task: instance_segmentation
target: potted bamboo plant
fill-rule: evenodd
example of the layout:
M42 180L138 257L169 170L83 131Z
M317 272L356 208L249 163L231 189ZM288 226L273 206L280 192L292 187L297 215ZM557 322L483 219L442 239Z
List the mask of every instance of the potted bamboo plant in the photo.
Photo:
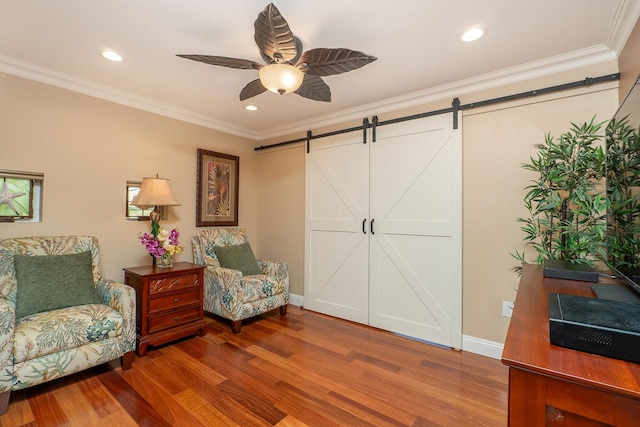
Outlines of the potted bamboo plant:
M524 243L535 251L536 256L533 262L540 264L546 259L555 260L564 260L593 267L606 260L606 198L604 192L605 185L606 161L602 143L604 122L596 122L594 117L588 122L579 125L572 123L570 129L558 137L554 137L549 134L545 135L544 143L536 145L537 153L522 167L538 175L526 188L527 192L524 198L524 204L528 212L528 216L516 220L522 224L521 229L525 234ZM510 254L521 263L515 269L520 272L523 263L527 262L525 251Z
M619 266L636 267L640 262L640 128L635 128L629 124L628 116L621 119L612 119L606 129L607 169L606 175L607 183L608 212L607 237L608 265L612 270Z

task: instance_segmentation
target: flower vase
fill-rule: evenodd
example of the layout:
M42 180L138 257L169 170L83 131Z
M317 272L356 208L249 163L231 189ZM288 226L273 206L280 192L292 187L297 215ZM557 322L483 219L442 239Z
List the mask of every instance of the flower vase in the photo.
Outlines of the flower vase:
M165 252L165 254L160 257L156 257L156 263L157 267L162 268L168 268L173 266L173 257L169 252Z

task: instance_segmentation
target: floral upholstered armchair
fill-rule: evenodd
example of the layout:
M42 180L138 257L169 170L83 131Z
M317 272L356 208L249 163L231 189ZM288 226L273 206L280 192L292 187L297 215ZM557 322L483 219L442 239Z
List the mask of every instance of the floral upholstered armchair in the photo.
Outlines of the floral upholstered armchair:
M256 260L250 248L246 231L241 228L204 229L198 236L192 238L193 259L195 263L208 266L204 272L204 310L230 320L233 333L240 333L242 320L279 308L281 316L286 315L286 310L289 299L289 281L287 264L263 260Z
M134 288L101 278L100 259L97 238L89 236L59 236L55 237L29 237L0 239L0 415L6 412L11 391L26 388L74 373L122 357L122 369L128 369L131 365L136 342L135 323L135 293ZM74 282L81 282L83 286L79 286Z

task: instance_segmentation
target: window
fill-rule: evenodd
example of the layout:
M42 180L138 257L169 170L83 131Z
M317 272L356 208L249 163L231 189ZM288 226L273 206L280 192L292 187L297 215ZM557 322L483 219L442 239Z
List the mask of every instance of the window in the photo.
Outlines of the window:
M42 189L44 175L40 173L0 170L0 222L13 222L17 221L32 222L41 222Z
M131 204L132 201L138 193L140 189L141 183L140 181L126 181L126 220L143 221L150 220L149 216L154 207L150 207L146 209L141 209ZM160 207L161 217L162 219L166 219L166 207Z

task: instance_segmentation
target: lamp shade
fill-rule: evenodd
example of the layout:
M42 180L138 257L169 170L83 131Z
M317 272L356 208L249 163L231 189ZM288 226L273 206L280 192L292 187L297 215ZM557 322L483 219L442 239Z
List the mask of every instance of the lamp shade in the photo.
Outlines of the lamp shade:
M154 177L156 178L143 178L139 192L132 201L131 204L140 208L145 209L154 206L179 206L180 202L176 198L171 189L168 179Z
M293 92L300 87L304 79L304 75L302 71L296 67L288 64L270 64L260 69L259 74L260 81L264 87L273 92L283 94Z

